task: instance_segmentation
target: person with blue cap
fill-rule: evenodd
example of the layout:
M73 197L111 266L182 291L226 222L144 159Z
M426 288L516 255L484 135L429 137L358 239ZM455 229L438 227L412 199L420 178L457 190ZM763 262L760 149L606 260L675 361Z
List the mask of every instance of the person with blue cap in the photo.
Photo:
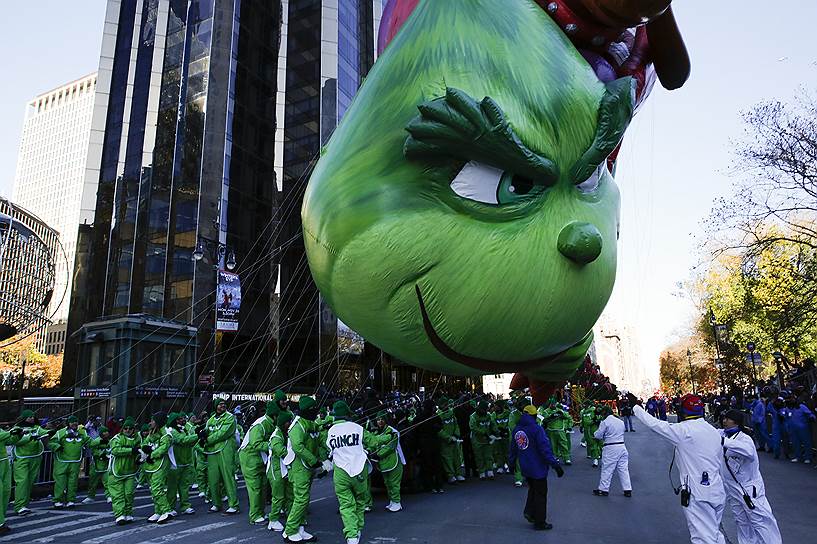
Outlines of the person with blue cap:
M704 419L704 404L698 395L688 394L681 398L678 410L680 421L674 424L652 417L639 405L634 406L634 415L647 427L674 445L681 481L680 487L677 492L680 496L692 543L699 544L725 544L724 536L719 529L725 505L726 497L721 470L722 447L720 433Z

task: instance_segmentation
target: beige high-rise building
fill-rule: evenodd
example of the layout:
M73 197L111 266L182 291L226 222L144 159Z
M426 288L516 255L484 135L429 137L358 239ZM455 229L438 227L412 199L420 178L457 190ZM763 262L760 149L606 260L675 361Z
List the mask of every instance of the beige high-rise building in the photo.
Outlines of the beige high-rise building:
M594 334L594 341L591 350L591 357L595 363L599 365L601 371L621 390L626 390L637 395L651 394L651 384L640 356L640 346L637 334L634 328L606 315L602 315L593 330Z
M66 254L66 259L56 255L56 284L50 312L55 323L67 319L78 229L82 208L94 209L96 190L84 191L87 159L97 77L96 72L66 84L33 98L26 106L21 142L18 156L13 197L14 202L32 212L50 227L59 232L59 238ZM87 194L83 203L83 191Z

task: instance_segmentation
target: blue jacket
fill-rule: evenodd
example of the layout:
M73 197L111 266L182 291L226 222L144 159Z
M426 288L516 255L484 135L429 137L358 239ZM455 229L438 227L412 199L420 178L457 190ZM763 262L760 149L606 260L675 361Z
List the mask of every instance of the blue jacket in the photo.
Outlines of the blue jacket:
M751 410L752 413L751 418L752 424L762 424L765 422L766 408L765 403L761 400L755 400L752 405Z
M513 430L509 453L509 466L514 467L518 459L522 474L526 477L536 479L546 479L551 466L559 466L559 462L552 453L551 446L544 429L540 426L535 418L527 413L523 413L518 424Z
M797 408L792 408L786 407L783 412L785 419L787 430L800 429L808 429L809 421L815 419L814 415L804 404L800 404Z

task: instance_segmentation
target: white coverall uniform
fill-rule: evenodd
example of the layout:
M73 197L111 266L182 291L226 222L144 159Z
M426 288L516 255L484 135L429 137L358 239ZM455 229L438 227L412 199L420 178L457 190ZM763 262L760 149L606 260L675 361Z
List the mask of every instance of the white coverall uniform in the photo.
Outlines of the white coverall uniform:
M692 419L674 424L651 417L641 406L634 406L634 415L646 426L672 443L676 449L676 457L682 485L687 485L691 495L689 506L683 509L687 522L692 544L725 544L725 539L719 528L722 517L726 499L721 472L721 463L722 453L720 432L702 418Z
M730 437L723 435L723 441L722 474L728 499L737 525L738 544L782 544L782 538L770 505L765 495L765 486L759 468L759 463L754 442L751 437L740 431ZM744 489L751 498L755 508L751 510L742 499ZM739 484L733 478L726 466L727 462Z
M622 487L624 491L631 491L632 487L628 467L628 452L624 443L625 424L612 414L603 420L594 434L595 438L603 443L602 449L601 472L598 490L609 492L611 482L613 473L617 471Z

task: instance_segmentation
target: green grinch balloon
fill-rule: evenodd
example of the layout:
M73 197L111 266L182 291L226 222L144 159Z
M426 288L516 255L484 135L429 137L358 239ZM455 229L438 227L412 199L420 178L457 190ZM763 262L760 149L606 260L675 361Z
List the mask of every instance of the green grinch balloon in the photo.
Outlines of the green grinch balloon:
M532 0L415 0L412 11L374 66L318 162L306 190L302 214L308 260L317 287L341 320L386 352L425 369L459 376L519 372L533 383L555 384L569 378L584 358L592 340L592 328L606 304L614 286L620 193L608 169L608 158L617 147L632 116L638 81L628 76L604 82L545 9Z

